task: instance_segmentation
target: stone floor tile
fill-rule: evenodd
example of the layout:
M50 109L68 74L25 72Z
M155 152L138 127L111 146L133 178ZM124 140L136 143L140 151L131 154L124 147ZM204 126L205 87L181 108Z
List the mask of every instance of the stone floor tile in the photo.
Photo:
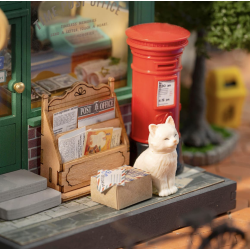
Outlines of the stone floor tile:
M93 201L90 201L85 203L83 204L89 207L92 207L100 204L98 203Z
M70 202L63 203L62 205L69 208L72 207L79 206L79 203L78 203L74 201L70 201Z
M47 215L53 218L54 218L65 215L71 213L71 210L70 212L69 208L63 206L59 206L61 207L57 207L59 208L55 210L57 211L49 210L48 210L45 212L46 214Z
M91 200L87 197L85 197L75 200L75 202L82 204L89 202Z
M10 226L0 227L0 234L3 233L16 229L17 227L12 226L8 225Z
M212 166L202 166L203 169L208 172L214 174L218 174L218 171L215 165L210 165Z
M16 229L17 229L17 228L13 222L14 221L6 221L2 220L0 223L0 234L3 233Z
M33 224L44 221L51 219L51 217L45 214L42 215L38 214L34 214L36 215L29 216L21 220L19 220L14 223L15 227L18 227L19 228Z
M70 213L77 212L75 211L80 211L80 210L88 208L89 207L85 204L77 204L79 205L75 206L68 207Z
M7 221L3 220L0 224L0 227L9 226L14 226L14 222L16 221Z
M48 210L46 210L37 214L38 215L43 216L46 215L44 216L48 216L51 218L53 218L49 216L50 215L46 214L46 212L52 210L50 209Z

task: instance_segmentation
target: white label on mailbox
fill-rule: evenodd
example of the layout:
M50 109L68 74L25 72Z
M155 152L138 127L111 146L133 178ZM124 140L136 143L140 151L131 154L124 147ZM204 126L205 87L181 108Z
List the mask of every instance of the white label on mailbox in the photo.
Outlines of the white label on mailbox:
M161 106L165 106L172 105L174 104L174 100L175 86L175 80L171 80L167 81L158 81L158 85L157 100L157 107Z

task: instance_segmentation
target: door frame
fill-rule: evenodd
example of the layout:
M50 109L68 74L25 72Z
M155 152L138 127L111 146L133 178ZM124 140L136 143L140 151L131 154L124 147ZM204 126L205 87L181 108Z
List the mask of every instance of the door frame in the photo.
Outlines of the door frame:
M21 80L25 85L25 91L21 94L20 107L15 107L15 112L11 111L15 114L16 111L21 113L20 121L21 129L21 135L20 133L21 141L21 145L14 145L20 152L19 152L21 159L21 165L20 169L28 169L28 130L26 101L27 97L27 39L29 39L27 35L27 22L29 15L29 10L26 8L23 9L10 11L5 11L5 14L8 20L19 18L21 19L20 29L17 33L17 35L20 35L20 38L16 37L21 44L20 46L16 48L15 52L15 56L21 56L21 70L20 72L21 76ZM8 84L9 88L13 90L13 87L16 82L14 81ZM5 172L10 172L7 166ZM26 7L29 6L25 2ZM25 7L24 4L23 2L22 6ZM20 94L15 94L18 95Z

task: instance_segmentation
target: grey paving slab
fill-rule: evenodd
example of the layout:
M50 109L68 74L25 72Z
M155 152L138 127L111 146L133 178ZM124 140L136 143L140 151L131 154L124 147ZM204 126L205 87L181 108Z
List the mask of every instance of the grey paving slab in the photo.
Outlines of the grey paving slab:
M0 175L0 203L9 200L19 197L38 192L46 189L47 187L47 179L43 177L33 173L26 170L20 170L16 171L5 174Z
M61 193L53 189L49 188L46 189L39 192L20 197L0 203L0 218L4 219L5 220L13 220L25 217L45 210L59 205L61 204Z

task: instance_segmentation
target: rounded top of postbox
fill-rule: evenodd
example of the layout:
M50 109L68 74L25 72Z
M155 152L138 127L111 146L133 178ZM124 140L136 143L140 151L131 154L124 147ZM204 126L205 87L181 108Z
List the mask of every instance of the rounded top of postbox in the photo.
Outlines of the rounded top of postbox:
M145 23L147 24L142 24L136 25L131 27L126 30L126 35L130 38L141 41L145 41L159 43L170 42L174 42L183 40L187 39L190 35L190 32L182 27L166 23Z
M136 25L131 27L126 30L126 34L128 37L127 43L130 45L134 45L146 47L181 47L185 47L188 43L187 39L190 35L190 32L182 27L166 23L148 23Z

